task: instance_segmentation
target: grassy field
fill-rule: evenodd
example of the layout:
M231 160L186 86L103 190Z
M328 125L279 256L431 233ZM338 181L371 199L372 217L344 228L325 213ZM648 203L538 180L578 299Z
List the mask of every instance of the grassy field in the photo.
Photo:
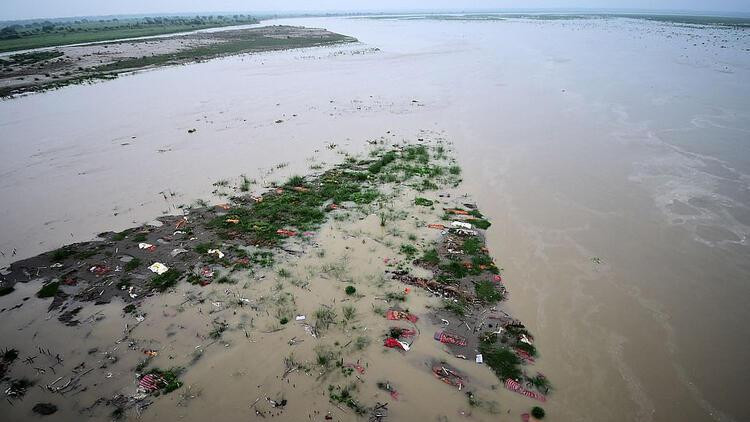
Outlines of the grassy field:
M59 50L47 50L13 54L0 59L0 80L4 83L0 88L0 97L9 97L17 94L49 90L69 85L87 83L117 78L120 74L154 67L198 62L229 55L322 46L356 41L355 38L319 29L302 28L285 26L275 26L262 28L247 28L213 32L209 34L195 34L181 35L179 39L184 42L184 46L161 49L157 46L160 42L169 43L167 40L146 42L142 41L118 41L117 44L137 44L153 48L153 53L141 52L139 56L109 58L105 61L79 61ZM97 47L103 52L107 51L108 43Z
M303 37L273 38L264 36L260 33L244 33L237 36L227 36L225 41L214 44L191 48L177 52L122 60L95 68L96 71L106 72L135 69L151 66L155 66L205 60L218 57L242 53L311 47L350 41L354 40L350 37L340 34L330 33L324 37Z
M258 23L257 19L242 14L232 16L192 17L137 18L98 20L81 20L57 22L43 21L37 21L26 23L7 24L0 29L0 52L6 52L37 48L138 37L160 35L217 27Z

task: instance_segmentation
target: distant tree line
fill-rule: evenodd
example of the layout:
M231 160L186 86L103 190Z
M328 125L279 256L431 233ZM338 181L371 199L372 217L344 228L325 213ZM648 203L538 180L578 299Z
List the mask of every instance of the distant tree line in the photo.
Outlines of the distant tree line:
M44 34L86 32L108 30L146 28L156 26L196 26L257 23L256 19L248 15L237 14L230 16L219 15L199 16L175 16L132 18L120 19L116 18L106 19L82 19L58 21L40 20L21 23L10 23L0 29L0 40L16 39L28 36Z

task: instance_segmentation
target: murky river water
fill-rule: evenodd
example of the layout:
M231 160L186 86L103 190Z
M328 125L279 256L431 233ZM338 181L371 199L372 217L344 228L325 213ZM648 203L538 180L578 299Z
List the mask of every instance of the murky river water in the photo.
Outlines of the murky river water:
M79 86L0 103L0 264L111 230L119 230L174 210L175 205L209 197L215 181L243 174L259 178L278 163L290 163L269 177L304 171L314 151L331 161L336 157L323 146L331 141L355 151L375 136L413 139L421 128L439 131L455 142L467 189L494 223L487 240L509 282L511 309L535 334L542 357L537 366L553 380L555 391L546 407L555 420L738 421L750 419L743 388L750 377L750 306L750 82L750 31L683 27L629 20L531 21L518 20L481 22L344 19L292 19L280 22L317 26L359 38L363 45L238 57L142 73L90 86Z

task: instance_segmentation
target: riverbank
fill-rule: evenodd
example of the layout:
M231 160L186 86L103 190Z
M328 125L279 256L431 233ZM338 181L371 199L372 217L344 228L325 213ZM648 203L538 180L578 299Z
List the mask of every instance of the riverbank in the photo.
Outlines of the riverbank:
M167 16L145 17L125 17L69 18L4 22L0 28L0 52L18 51L75 44L117 40L121 39L162 35L206 29L239 25L258 24L259 20L251 16L244 15L220 16Z
M320 29L288 26L271 26L267 27L196 33L170 37L134 40L76 46L67 46L53 49L13 55L0 59L0 97L4 97L59 88L68 85L86 83L115 78L122 74L157 67L203 61L231 55L301 48L355 42L354 38Z

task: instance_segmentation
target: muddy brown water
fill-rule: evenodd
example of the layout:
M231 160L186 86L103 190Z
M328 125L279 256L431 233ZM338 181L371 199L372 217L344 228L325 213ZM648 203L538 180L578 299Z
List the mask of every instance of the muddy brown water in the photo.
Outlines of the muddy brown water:
M365 149L365 141L383 136L397 140L418 138L421 129L435 130L455 143L457 157L464 170L464 189L494 223L488 234L489 248L504 271L511 297L508 306L535 334L542 357L536 366L553 380L555 390L545 407L552 420L737 421L750 419L743 395L744 381L750 378L745 359L750 354L747 299L750 295L750 210L748 133L750 129L750 44L747 31L650 23L632 20L463 22L339 19L294 19L279 23L306 24L357 37L362 45L253 55L147 72L101 84L75 87L0 103L0 193L1 263L146 221L198 198L212 199L213 181L245 174L261 182L305 172L311 163L340 159L330 142L352 151ZM169 395L144 411L143 419L253 418L249 407L258 396L285 393L291 404L280 417L303 421L310 409L324 408L328 400L320 384L299 376L285 391L278 387L289 335L260 337L253 342L232 331L229 346L215 345L186 375L185 383L203 392L185 407L177 406L179 395ZM484 388L484 397L499 401L502 414L460 415L466 398L419 372L421 360L441 349L425 335L422 347L398 361L374 344L366 353L373 372L396 364L403 400L392 406L399 420L427 418L514 420L533 403L505 391L489 389L494 376L471 365L462 365ZM33 349L43 337L45 347L63 346L68 332L109 347L123 329L117 304L83 310L80 319L100 311L106 317L94 325L60 328L45 319L46 303L33 301L1 317L3 345ZM149 315L167 314L171 318L149 319L140 337L156 336L174 323L195 334L210 329L210 319L174 311L182 295L148 301ZM159 345L182 355L159 354L160 366L184 358L197 343L177 335ZM340 285L321 283L315 297L305 297L299 306L303 312L339 293ZM99 382L108 387L134 388L128 373L115 373ZM0 300L3 308L36 291L32 285ZM410 305L418 311L429 299L417 295ZM364 252L356 273L368 278ZM361 396L374 402L377 391L364 388ZM375 321L363 314L363 326ZM18 420L30 415L11 413Z

